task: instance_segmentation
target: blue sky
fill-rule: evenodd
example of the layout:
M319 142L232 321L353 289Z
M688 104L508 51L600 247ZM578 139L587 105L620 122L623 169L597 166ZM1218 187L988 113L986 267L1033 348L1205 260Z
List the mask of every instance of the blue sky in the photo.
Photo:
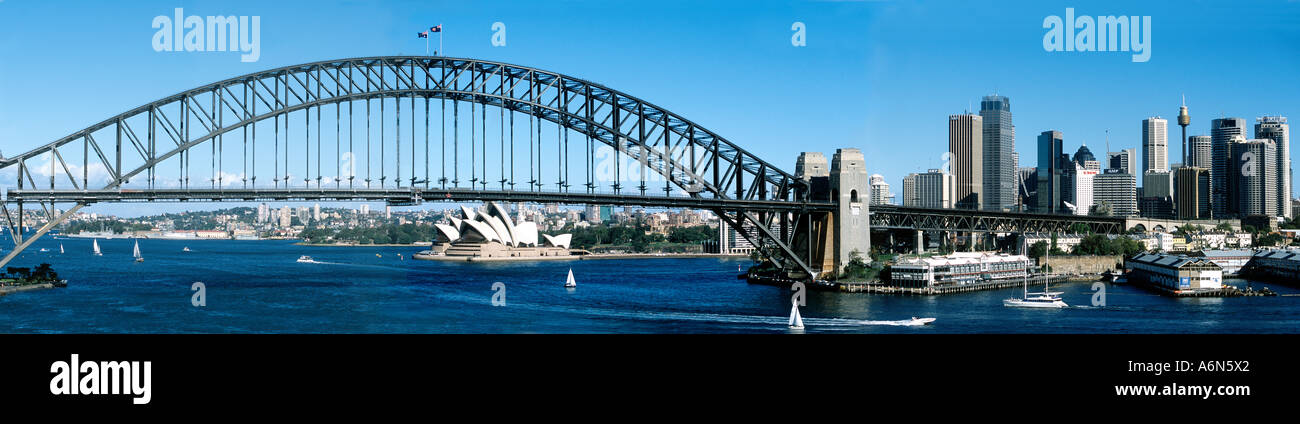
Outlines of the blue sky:
M1228 116L1297 115L1300 3L1292 1L1068 2L1046 1L580 1L510 2L226 1L108 2L0 0L0 151L10 155L26 151L125 110L180 91L230 77L286 65L346 57L424 53L425 45L414 33L441 22L447 55L504 61L577 76L627 92L689 118L790 172L799 151L858 147L866 153L869 171L885 175L897 194L904 174L941 166L946 143L946 119L994 92L1011 98L1022 166L1033 166L1036 134L1049 129L1063 131L1068 152L1085 142L1100 155L1109 128L1111 150L1140 147L1140 120L1154 114L1172 120L1185 93L1193 120L1188 135L1207 133L1210 118ZM154 52L152 18L171 14L177 6L188 15L255 15L261 17L261 60L243 64L233 52ZM1152 16L1151 59L1135 64L1126 52L1048 52L1043 49L1044 17L1064 14L1068 5L1079 15ZM95 206L98 210L135 215L173 206ZM493 22L506 23L507 45L499 48L490 44ZM792 23L805 23L807 46L791 46ZM1171 125L1171 162L1177 162L1176 126Z

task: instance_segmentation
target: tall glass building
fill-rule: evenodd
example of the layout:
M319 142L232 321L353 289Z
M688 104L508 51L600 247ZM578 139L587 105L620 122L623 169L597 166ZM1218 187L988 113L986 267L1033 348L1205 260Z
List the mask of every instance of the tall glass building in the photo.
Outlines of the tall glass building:
M1220 118L1211 120L1211 158L1212 162L1211 171L1211 208L1215 219L1228 218L1236 214L1236 205L1229 202L1228 189L1230 179L1229 170L1231 151L1230 145L1234 137L1246 138L1246 121L1241 118Z
M1291 201L1291 166L1289 152L1289 126L1285 117L1277 116L1266 116L1257 119L1255 127L1255 139L1272 139L1276 149L1276 193L1278 209L1277 214L1288 218L1292 218Z
M1036 212L1041 213L1057 213L1061 207L1062 195L1061 191L1062 185L1062 178L1064 171L1061 158L1062 154L1063 134L1058 131L1045 131L1037 137L1038 166L1037 199L1037 205Z
M1003 210L1014 208L1016 198L1015 175L1016 169L1013 163L1015 137L1010 104L1008 97L995 95L982 97L980 115L983 120L983 164L984 168L983 187L983 205L986 210Z

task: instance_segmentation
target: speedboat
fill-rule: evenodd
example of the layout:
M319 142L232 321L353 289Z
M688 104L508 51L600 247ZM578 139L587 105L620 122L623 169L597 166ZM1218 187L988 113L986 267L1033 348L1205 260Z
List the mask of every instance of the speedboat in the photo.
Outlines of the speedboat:
M911 317L911 325L928 325L934 322L937 318L923 318Z
M315 263L318 262L314 260L311 256L303 255L298 258L296 262L301 263Z

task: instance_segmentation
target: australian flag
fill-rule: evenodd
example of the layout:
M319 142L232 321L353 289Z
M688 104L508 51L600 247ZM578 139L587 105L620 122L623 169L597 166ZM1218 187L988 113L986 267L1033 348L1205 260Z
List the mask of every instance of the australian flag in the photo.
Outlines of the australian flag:
M418 38L428 38L428 34L430 34L426 31L427 32L421 32L417 33Z

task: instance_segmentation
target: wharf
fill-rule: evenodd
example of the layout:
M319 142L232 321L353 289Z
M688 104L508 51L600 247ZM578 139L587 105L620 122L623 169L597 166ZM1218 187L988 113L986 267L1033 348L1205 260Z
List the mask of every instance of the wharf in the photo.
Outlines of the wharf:
M1212 298L1235 297L1276 296L1279 294L1266 287L1258 290L1251 288L1244 290L1229 286L1225 286L1221 289L1207 290L1174 290L1166 287L1139 282L1132 284L1162 295L1181 298L1196 297L1207 297Z
M0 286L0 297L11 293L15 293L34 290L55 288L52 283L40 283L38 284L28 284L13 286Z
M949 285L933 287L901 287L888 285L878 281L864 282L842 282L819 280L807 287L811 290L834 291L848 293L859 293L901 295L913 295L924 296L966 293L978 291L1020 287L1024 286L1024 280L1011 280L959 285ZM748 276L747 281L752 284L757 284L787 287L797 281L786 278L757 276ZM1050 283L1060 283L1068 281L1078 281L1063 276L1051 277ZM1041 284L1043 280L1039 279L1034 283ZM1085 281L1095 281L1094 278Z

